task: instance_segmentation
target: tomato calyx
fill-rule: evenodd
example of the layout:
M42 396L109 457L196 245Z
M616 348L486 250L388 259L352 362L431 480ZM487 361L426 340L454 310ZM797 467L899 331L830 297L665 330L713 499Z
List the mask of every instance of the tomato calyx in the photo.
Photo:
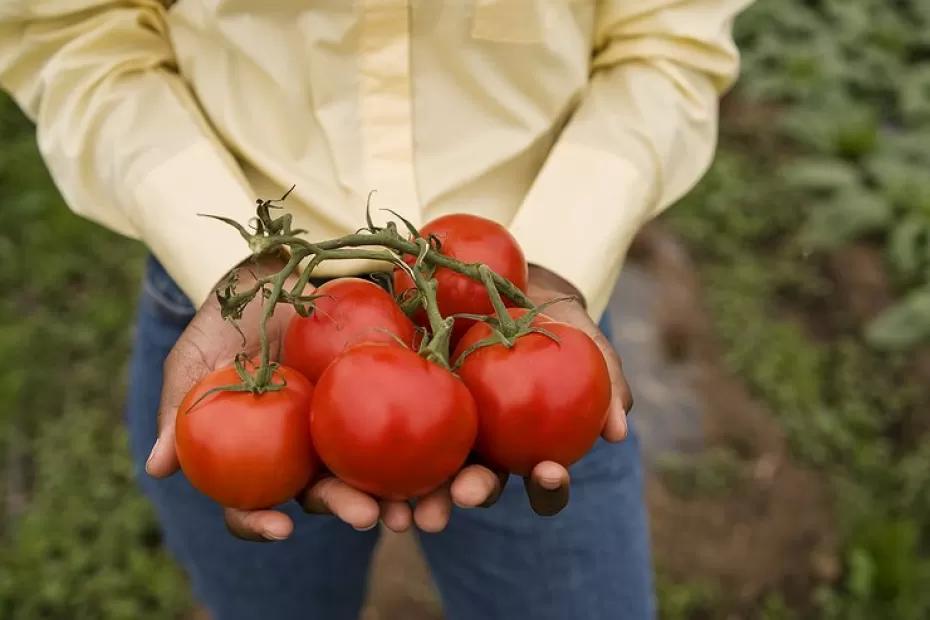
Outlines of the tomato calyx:
M474 320L486 324L491 332L489 336L473 344L463 351L454 362L453 369L458 369L469 355L480 349L496 345L501 345L508 349L513 348L519 339L529 334L540 334L559 344L560 340L556 334L534 323L544 310L557 303L577 300L574 296L555 298L530 309L520 316L513 317L504 304L493 280L489 276L487 267L483 265L478 268L482 273L482 279L488 291L489 296L495 309L495 314L488 316L468 314L460 314L455 317Z
M243 353L239 353L234 360L234 368L241 383L217 386L205 392L192 403L184 413L189 413L202 401L211 395L220 392L246 392L258 395L265 393L279 391L287 387L287 380L278 372L279 364L275 362L268 362L267 367L271 378L265 381L261 375L262 369L258 369L253 376L245 366L253 362ZM274 377L277 373L281 377L281 382L274 382Z

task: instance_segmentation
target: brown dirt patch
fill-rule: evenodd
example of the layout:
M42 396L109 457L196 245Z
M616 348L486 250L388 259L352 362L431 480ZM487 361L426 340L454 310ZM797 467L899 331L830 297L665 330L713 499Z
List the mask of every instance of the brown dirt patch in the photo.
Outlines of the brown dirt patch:
M778 592L794 606L806 607L817 584L836 580L840 572L828 485L818 473L791 461L785 437L773 416L752 398L740 381L726 373L701 304L700 288L695 271L681 245L657 224L644 231L637 253L661 282L662 327L667 350L696 368L696 387L703 401L707 450L721 449L730 456L734 474L724 490L705 495L684 493L677 486L674 491L662 473L651 473L647 492L656 562L663 574L675 581L709 583L720 593L718 613L731 617L750 617L767 593ZM694 466L699 468L701 455L695 456Z

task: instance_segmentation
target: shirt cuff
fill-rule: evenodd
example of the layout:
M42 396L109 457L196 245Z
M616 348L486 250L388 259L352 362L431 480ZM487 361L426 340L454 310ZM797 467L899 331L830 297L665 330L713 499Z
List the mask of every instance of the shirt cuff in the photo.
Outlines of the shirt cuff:
M225 223L197 215L201 213L227 217L244 224L255 215L255 201L245 180L237 174L228 154L220 152L220 148L206 140L190 146L147 173L135 190L133 199L137 208L130 215L142 239L197 308L206 300L221 277L251 254L249 247L236 230Z
M604 313L630 243L649 213L648 204L651 199L652 187L646 176L629 161L611 153L585 145L562 142L555 146L511 224L511 231L522 247L528 262L550 270L574 285L585 297L589 314L596 320Z

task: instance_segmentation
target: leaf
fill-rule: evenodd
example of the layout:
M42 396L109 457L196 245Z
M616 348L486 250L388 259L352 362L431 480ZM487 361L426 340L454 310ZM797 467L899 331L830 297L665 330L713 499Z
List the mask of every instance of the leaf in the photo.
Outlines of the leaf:
M901 79L899 93L901 110L907 120L916 123L930 120L930 66L922 65L917 65Z
M919 132L919 138L915 140L915 136L898 136L884 139L880 148L867 158L865 166L871 180L877 185L886 198L900 208L907 211L923 211L930 215L930 176L926 173L930 165L930 151L925 147L930 137L929 132Z
M907 278L916 277L925 265L930 265L930 219L914 215L906 217L893 228L887 248L890 261L893 267Z
M780 128L791 139L820 153L855 158L865 155L873 151L879 140L879 124L876 112L871 105L852 100L845 96L842 89L832 89L826 94L811 98L806 104L786 111L780 122Z
M865 337L870 344L882 350L895 351L907 350L920 343L930 341L930 287L912 293L896 304L884 311L867 326Z
M859 171L854 165L839 159L819 157L799 158L792 163L783 167L780 172L786 184L791 188L806 191L831 191L842 190L857 186L860 178Z
M861 600L867 600L871 597L874 586L875 572L874 562L866 551L860 548L853 548L850 552L847 561L847 571L846 584L852 595Z
M419 232L415 226L407 219L402 216L394 210L385 208L381 211L385 211L391 214L400 219L406 228L412 239L416 239L420 236Z
M813 248L828 248L856 238L864 234L881 228L890 221L891 213L890 205L879 196L863 188L850 188L840 193L833 199L820 204L812 210L800 233L802 243Z

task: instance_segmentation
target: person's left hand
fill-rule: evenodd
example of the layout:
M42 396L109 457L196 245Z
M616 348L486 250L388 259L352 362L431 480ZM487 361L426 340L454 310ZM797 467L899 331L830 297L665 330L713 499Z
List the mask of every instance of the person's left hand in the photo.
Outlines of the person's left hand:
M612 385L612 398L602 437L609 442L619 442L627 437L626 417L633 403L630 389L623 375L620 360L610 343L589 316L576 290L563 279L542 268L531 266L528 293L533 302L539 304L552 299L569 295L575 296L579 301L568 301L555 304L546 309L545 314L556 320L571 324L588 334L600 348L607 363ZM566 467L551 461L546 461L538 464L524 482L529 501L534 511L543 516L551 516L562 510L568 504L570 478ZM450 487L450 500L460 507L471 508L491 505L498 498L507 475L500 475L481 465L468 465L457 474ZM436 508L436 513L448 515L449 507L441 511Z

